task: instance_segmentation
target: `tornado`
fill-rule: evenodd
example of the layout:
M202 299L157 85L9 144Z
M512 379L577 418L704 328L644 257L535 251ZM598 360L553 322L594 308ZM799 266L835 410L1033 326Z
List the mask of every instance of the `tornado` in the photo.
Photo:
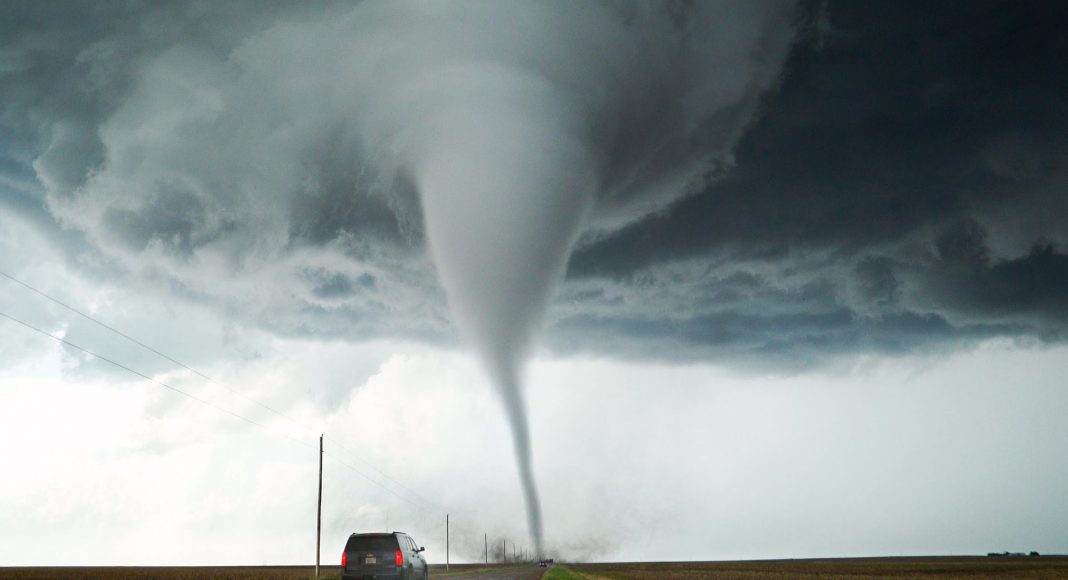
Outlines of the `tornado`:
M524 368L571 253L583 234L607 235L693 191L730 164L732 148L757 110L760 93L773 84L789 43L789 18L785 3L557 2L502 3L473 1L462 3L368 3L360 7L356 49L347 52L357 123L369 164L382 177L383 191L398 181L413 186L418 200L428 252L460 335L476 350L504 408L509 425L533 543L539 555L543 554L543 526L524 388Z
M558 279L562 276L568 255L592 204L596 186L592 163L580 135L575 135L563 102L536 78L513 79L502 89L496 84L483 87L479 101L469 108L454 107L449 115L439 120L431 141L449 143L419 154L415 179L423 208L428 247L457 325L481 356L504 407L511 430L518 470L527 507L530 533L538 553L542 554L542 527L540 507L531 458L531 438L522 386L523 364Z

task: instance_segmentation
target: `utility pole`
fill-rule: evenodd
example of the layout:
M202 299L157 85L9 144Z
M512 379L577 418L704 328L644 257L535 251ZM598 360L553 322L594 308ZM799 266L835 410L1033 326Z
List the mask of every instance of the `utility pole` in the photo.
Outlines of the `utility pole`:
M449 571L449 514L446 514L447 547L446 556L447 554L446 570Z
M506 540L502 540L502 562L507 562L507 556L506 558L507 553L506 548Z
M322 488L322 473L323 451L323 434L320 435L319 458L319 470L318 491L317 514L316 554L315 577L319 578L320 558L321 522Z
M485 555L485 560L487 567L488 565L488 533L484 533Z

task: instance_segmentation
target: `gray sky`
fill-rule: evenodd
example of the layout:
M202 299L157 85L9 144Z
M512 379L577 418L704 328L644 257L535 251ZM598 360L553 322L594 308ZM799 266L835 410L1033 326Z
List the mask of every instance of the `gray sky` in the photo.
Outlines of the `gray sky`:
M561 556L595 560L690 559L1068 550L1065 374L1068 369L1068 118L1064 8L1047 4L749 3L472 3L245 4L207 5L14 2L0 30L0 269L227 385L222 387L126 341L5 278L0 278L0 311L260 424L251 425L6 320L0 320L0 440L0 564L283 563L307 561L314 547L315 435L327 432L324 560L330 562L351 530L404 529L444 561L444 512L451 512L457 559L479 560L483 533L532 546L502 396L509 372L524 378L533 471L541 496L546 548Z

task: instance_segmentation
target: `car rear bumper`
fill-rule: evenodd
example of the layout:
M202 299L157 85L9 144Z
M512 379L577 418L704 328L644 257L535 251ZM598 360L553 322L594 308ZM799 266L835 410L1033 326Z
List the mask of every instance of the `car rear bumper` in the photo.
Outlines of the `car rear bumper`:
M379 571L375 572L349 571L343 572L342 576L342 580L391 580L406 579L405 570L398 570L396 571Z

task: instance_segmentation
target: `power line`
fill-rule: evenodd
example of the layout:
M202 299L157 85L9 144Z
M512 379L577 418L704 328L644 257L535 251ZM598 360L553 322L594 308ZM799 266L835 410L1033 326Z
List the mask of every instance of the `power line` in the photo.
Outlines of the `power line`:
M445 512L446 510L441 506L427 499L418 493L393 478L341 444L331 440L330 444L336 446L350 455L354 457L378 473L387 480L398 486L406 491L426 505L432 508Z
M149 376L121 363L78 345L70 341L52 334L40 328L0 311L0 317L5 318L70 347L122 369L164 388L172 391L241 420L269 431L269 427L265 424L261 423L200 397ZM283 436L299 444L307 446L310 444L283 433Z
M374 479L334 454L327 451L325 454L338 464L351 470L360 476L388 492L395 497L404 501L422 510L424 514L431 511L431 515L423 515L421 520L425 523L433 515L433 509L428 509L428 506L415 501L398 493L389 487Z
M340 457L326 450L325 454L329 456L335 461L341 465L361 475L361 476L389 492L395 496L424 509L436 507L428 502L420 502L416 501L411 498L402 495L375 479L371 477ZM417 498L420 496L412 492Z
M308 427L300 423L291 417L256 399L246 395L216 380L202 372L173 358L162 352L108 324L52 296L5 272L0 271L0 275L20 285L46 299L100 326L176 365L197 375L211 383L219 386L230 392L304 428Z
M265 424L259 422L174 386L149 376L126 365L90 350L68 340L54 335L40 328L22 320L0 311L0 316L79 351L124 370L150 382L241 420L270 432L270 428ZM415 505L419 505L415 501L400 494L375 479L370 477L352 465L330 454L333 459L378 486L397 497ZM281 435L300 445L307 447L314 447L314 445L281 432Z
M310 432L315 432L307 425L253 397L249 396L166 354L138 339L92 316L1 270L1 276L70 311L104 328L174 364L224 389L277 415ZM7 318L79 350L124 369L148 380L266 429L265 425L254 421L227 409L156 380L110 359L106 358L5 314L0 314ZM330 442L372 469L387 480L410 494L427 507L445 512L444 508L432 502L387 474L357 454L330 439ZM339 460L341 464L394 495L412 503L412 499L403 497L382 483L370 477L347 462ZM286 437L303 445L311 445L285 434ZM328 453L337 460L333 453Z
M91 315L60 300L37 288L1 270L1 276L70 311L104 328L174 364L197 375L212 384L218 385L226 390L275 414L306 430L310 433L316 432L311 427L261 401L227 385L200 371L168 355L138 339L102 321ZM394 484L404 489L428 505L434 504L402 484L355 453L330 439L331 444L337 446L377 472Z

